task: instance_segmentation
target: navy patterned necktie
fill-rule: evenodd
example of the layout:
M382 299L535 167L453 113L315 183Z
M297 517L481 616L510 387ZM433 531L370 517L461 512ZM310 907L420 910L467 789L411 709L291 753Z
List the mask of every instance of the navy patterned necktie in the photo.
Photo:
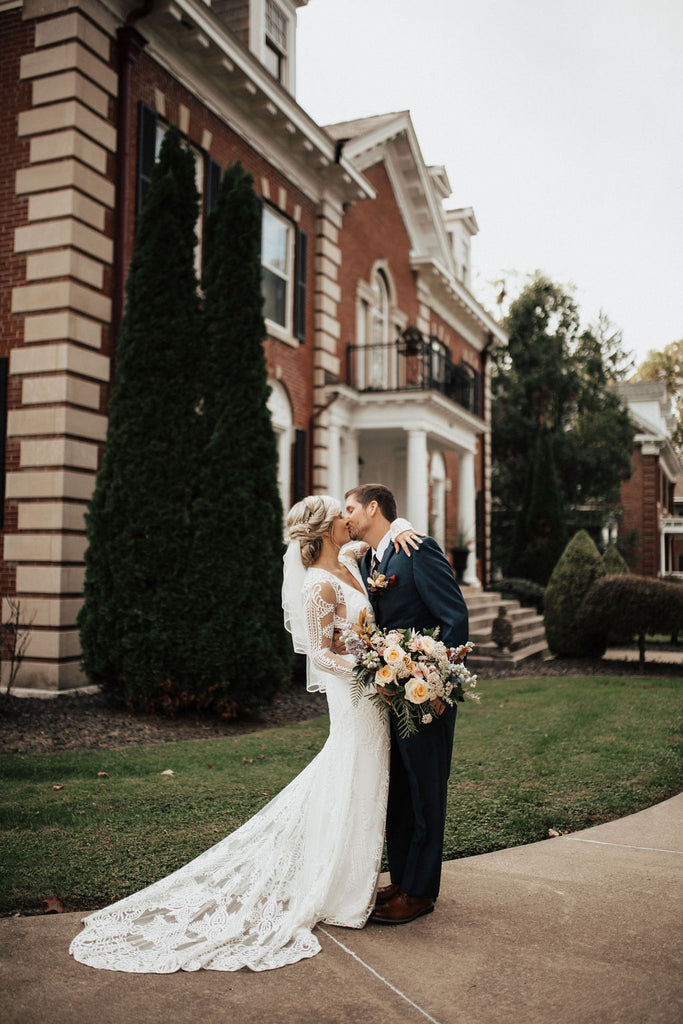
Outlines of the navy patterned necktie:
M371 574L375 573L379 567L379 559L376 553L374 553L372 559L371 570Z

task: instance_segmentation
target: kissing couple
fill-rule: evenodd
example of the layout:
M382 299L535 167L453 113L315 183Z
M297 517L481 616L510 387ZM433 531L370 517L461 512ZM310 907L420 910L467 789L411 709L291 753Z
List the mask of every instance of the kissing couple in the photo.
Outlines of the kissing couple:
M355 703L351 691L354 661L339 637L362 616L382 629L412 628L419 632L439 626L443 643L453 648L467 642L468 612L449 563L435 541L416 532L406 520L397 519L395 496L382 484L366 484L347 492L344 507L332 497L317 494L299 501L286 516L289 543L284 560L283 611L295 650L307 656L307 689L327 694L331 732L322 750L286 788L235 832L166 878L83 919L85 926L69 947L75 959L92 967L134 973L169 973L178 970L271 970L315 955L321 948L313 929L319 923L359 929L370 923L400 925L432 911L439 893L447 794L457 707L439 702L431 708L433 721L408 737L400 736L394 713L380 715L368 695ZM378 890L385 829L391 883Z

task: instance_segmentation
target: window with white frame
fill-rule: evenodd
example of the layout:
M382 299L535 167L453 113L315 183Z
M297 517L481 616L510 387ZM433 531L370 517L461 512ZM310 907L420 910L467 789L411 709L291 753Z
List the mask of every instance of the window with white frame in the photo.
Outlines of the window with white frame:
M262 285L264 297L264 315L267 320L286 331L291 332L293 297L293 275L295 230L293 224L265 205L263 212L262 227Z
M288 20L284 12L274 0L266 0L265 15L265 41L264 62L266 67L279 81L284 83L286 78L286 65L288 53Z
M356 349L354 363L354 386L361 390L387 390L397 387L397 369L395 347L393 343L405 325L405 318L395 307L393 300L394 291L388 273L381 267L376 266L368 282L359 281L357 287L356 328Z

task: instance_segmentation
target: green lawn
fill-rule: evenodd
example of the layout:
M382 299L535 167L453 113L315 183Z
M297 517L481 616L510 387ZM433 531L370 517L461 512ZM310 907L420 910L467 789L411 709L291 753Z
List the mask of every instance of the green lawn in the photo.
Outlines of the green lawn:
M92 909L134 891L177 868L234 829L290 781L323 745L327 732L326 718L304 724L237 737L112 750L2 756L0 913L40 908L42 898L56 894L67 910ZM555 677L481 681L482 703L460 705L456 731L444 858L481 853L547 838L549 828L576 830L639 810L676 793L681 789L680 733L681 679L601 677Z

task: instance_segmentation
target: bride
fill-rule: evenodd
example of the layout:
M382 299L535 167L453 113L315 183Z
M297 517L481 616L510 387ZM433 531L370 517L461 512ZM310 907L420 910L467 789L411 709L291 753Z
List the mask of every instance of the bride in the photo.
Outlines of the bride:
M70 951L77 961L96 968L137 973L165 973L203 969L234 971L246 967L256 971L274 969L315 955L321 947L312 930L317 922L362 929L372 911L381 862L389 771L389 725L367 699L353 707L350 696L351 657L333 652L334 631L358 620L361 611L373 615L357 563L367 545L350 545L341 505L329 496L309 496L294 506L286 517L290 541L285 558L283 601L286 628L291 632L295 650L307 655L307 689L327 693L331 732L320 754L277 796L238 830L168 877L84 919L84 930L71 942ZM404 548L417 537L404 519L392 523L392 540Z

